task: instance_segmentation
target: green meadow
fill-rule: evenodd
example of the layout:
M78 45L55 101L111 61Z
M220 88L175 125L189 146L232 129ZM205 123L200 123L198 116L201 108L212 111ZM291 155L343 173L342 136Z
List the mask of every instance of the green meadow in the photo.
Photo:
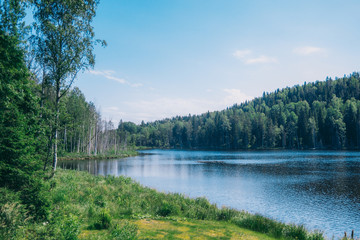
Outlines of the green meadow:
M35 221L26 217L26 208L16 200L17 196L10 192L6 195L6 190L2 190L1 201L12 199L10 204L5 204L1 210L2 216L0 226L1 236L5 239L154 239L297 239L301 240L314 239L324 239L323 234L308 232L303 226L289 225L257 215L224 207L220 208L203 198L197 198L193 199L177 193L165 193L143 186L127 177L95 176L85 172L59 169L49 182L51 190L48 196L51 204L50 214L47 221L43 222Z

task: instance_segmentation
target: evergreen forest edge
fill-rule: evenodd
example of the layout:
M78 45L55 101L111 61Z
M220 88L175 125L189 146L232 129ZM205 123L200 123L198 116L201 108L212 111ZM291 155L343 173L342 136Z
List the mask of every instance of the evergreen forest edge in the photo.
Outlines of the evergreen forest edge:
M200 115L178 116L173 118L137 125L131 122L120 122L117 131L122 140L127 140L127 145L142 146L157 148L203 149L234 150L259 149L359 149L360 145L360 74L355 72L347 76L333 80L329 78L324 81L320 81L289 87L269 93L263 93L263 96L247 102L233 105L225 110L205 113Z

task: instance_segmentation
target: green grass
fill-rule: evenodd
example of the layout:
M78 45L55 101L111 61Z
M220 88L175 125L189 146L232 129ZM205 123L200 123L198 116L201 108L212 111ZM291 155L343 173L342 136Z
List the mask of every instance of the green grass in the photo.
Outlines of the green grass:
M320 233L309 233L303 226L287 225L261 216L226 208L218 208L210 203L204 198L192 199L176 193L162 193L150 188L144 187L127 177L109 177L95 176L82 172L59 169L50 183L52 187L50 196L52 204L51 214L48 222L40 223L32 222L22 223L20 214L12 214L20 211L18 206L8 206L9 209L2 211L14 215L12 220L20 222L22 226L12 239L163 239L295 239L303 240L318 239L324 239ZM0 235L1 233L1 224L4 222L0 211Z
M269 240L276 239L265 235L241 228L232 223L221 221L198 220L188 219L157 220L151 219L141 219L134 222L140 230L138 237L140 239L215 239L228 239Z
M94 155L90 155L83 153L64 153L59 156L59 160L80 160L99 159L106 159L123 158L127 157L136 156L138 155L138 152L135 150L132 149L119 151L116 153L116 155L114 151L107 153Z

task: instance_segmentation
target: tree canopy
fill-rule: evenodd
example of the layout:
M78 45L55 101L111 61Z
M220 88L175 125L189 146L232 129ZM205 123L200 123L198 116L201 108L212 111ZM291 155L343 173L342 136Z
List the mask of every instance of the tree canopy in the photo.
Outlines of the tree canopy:
M328 78L324 81L319 81L277 90L241 104L237 104L225 110L205 113L200 115L177 117L134 126L130 123L120 122L118 130L123 140L133 145L161 148L206 149L226 149L230 150L251 149L271 149L275 148L292 149L308 149L312 148L321 149L358 149L360 145L360 75L356 72L335 80Z
M59 109L60 100L69 90L79 71L85 70L94 66L95 62L95 57L93 53L94 46L96 42L106 43L103 41L99 41L94 39L95 34L91 23L96 14L96 10L99 0L77 0L73 1L61 0L31 0L34 7L34 24L35 34L33 37L35 58L40 68L41 76L43 84L53 86L55 91L54 98L55 105L54 128L54 154L52 167L55 171L57 163L58 143L59 117L60 113Z

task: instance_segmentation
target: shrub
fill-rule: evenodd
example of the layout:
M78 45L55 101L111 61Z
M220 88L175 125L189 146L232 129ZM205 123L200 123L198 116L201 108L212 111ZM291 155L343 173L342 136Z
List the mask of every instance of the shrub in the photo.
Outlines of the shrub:
M217 220L229 221L230 220L238 214L238 212L236 210L225 207L218 211L217 218Z
M283 234L286 238L293 239L302 240L306 240L307 238L307 232L304 226L300 225L301 226L297 226L292 224L284 227Z
M65 240L74 240L78 239L78 235L80 234L80 224L77 217L71 214L69 216L65 216L63 223L62 233Z
M120 240L132 240L137 239L137 235L138 229L137 225L132 223L128 221L124 221L122 224L118 225L115 226L111 231L111 239Z
M164 217L172 215L178 215L180 213L180 209L179 206L176 205L167 201L163 201L161 205L157 211L157 214Z
M257 214L253 215L246 212L242 212L239 216L233 218L232 222L241 227L247 228L251 230L263 233L279 238L293 240L322 240L325 238L321 232L309 233L303 225L298 226L293 224L287 225L272 219L267 218Z
M316 231L312 233L311 233L309 237L307 238L310 240L324 240L324 237L322 232Z
M23 218L24 212L24 206L23 206L17 202L13 202L11 203L7 203L1 206L0 211L0 239L20 239L23 233L21 230L27 220Z
M254 215L248 214L250 213L243 212L241 216L233 219L233 222L239 226L242 227L255 231L272 235L276 237L281 237L283 234L283 228L284 224L268 218L266 218L258 214Z
M98 230L107 229L109 228L111 224L112 218L110 214L108 209L101 209L100 213L94 218L96 219L94 224L90 226L90 229L94 229Z
M106 206L106 202L103 196L104 195L97 195L94 200L94 204L100 207L102 207L102 208Z

